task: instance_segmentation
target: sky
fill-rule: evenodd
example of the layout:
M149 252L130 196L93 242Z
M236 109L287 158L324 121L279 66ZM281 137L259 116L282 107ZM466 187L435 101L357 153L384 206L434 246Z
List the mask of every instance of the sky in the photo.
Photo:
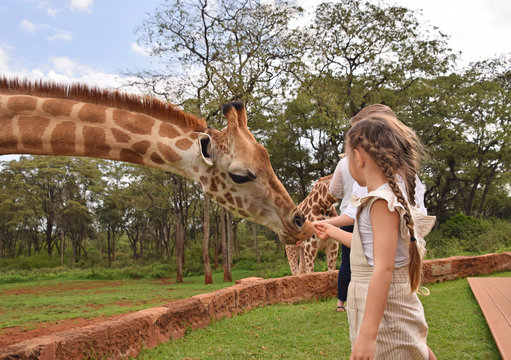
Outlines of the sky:
M0 0L0 75L50 79L60 81L78 81L100 86L111 87L118 86L123 75L159 66L138 44L135 31L164 0ZM511 53L511 0L390 0L391 4L404 6L414 11L423 11L418 16L420 20L439 27L440 31L450 36L449 43L453 50L462 52L459 63L460 67L474 61L486 59L505 53ZM323 1L317 0L297 0L298 4L308 9Z
M78 80L102 86L116 86L119 78L128 72L134 72L158 66L137 43L135 31L163 1L161 0L0 0L0 74L59 80ZM421 21L429 22L451 37L449 43L454 50L461 51L460 65L465 65L472 61L490 58L503 53L511 53L511 0L394 0L390 2L401 5L415 11L422 9ZM321 2L320 0L297 0L300 5L309 8Z

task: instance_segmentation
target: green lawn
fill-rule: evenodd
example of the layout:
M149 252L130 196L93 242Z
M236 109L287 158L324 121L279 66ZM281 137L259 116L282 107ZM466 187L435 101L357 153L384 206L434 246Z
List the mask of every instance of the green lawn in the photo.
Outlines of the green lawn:
M157 306L179 299L187 298L197 294L211 292L234 284L230 282L223 282L223 273L213 273L214 285L204 286L204 276L188 277L183 284L175 284L174 279L170 281L165 279L93 280L62 279L50 280L40 280L21 283L0 285L0 336L3 328L16 326L25 329L34 328L39 322L58 321L77 318L92 318L100 316L108 316L136 311ZM250 276L254 273L247 270L233 271L233 281Z
M236 317L215 322L206 328L192 331L180 339L162 344L153 349L143 351L137 359L145 360L162 359L301 359L349 359L350 347L346 313L338 313L334 311L336 299L329 299L324 301L287 305L275 305L256 309ZM426 316L430 329L428 343L439 359L446 360L474 359L497 360L501 358L481 312L465 278L448 282L428 285L431 292L429 297L420 296L425 308ZM511 276L511 272L504 272L493 276Z
M334 312L336 299L328 299L323 301L276 305L259 308L233 318L216 321L206 328L189 331L185 337L142 352L138 359L344 359L348 359L350 347L346 314ZM34 327L40 322L79 318L89 318L130 312L159 305L174 300L189 297L199 293L210 292L233 284L222 282L222 272L214 274L214 285L204 286L202 276L185 278L185 284L176 284L163 279L117 280L103 280L53 279L13 284L0 284L0 336L4 327L18 326L27 329ZM420 296L424 305L430 330L428 342L439 359L501 359L487 325L466 279L447 282L427 285L431 292L429 297ZM255 275L251 270L233 270L234 280ZM504 272L493 276L511 276L511 272Z

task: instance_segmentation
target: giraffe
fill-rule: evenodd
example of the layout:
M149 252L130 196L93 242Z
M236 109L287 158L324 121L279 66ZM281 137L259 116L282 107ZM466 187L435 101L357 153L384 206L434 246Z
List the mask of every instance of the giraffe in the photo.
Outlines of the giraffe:
M325 250L327 257L328 270L335 270L338 251L339 243L333 239L323 240L318 239L314 233L310 238L304 241L300 246L296 245L286 245L285 249L289 264L293 275L313 272L314 268L314 262L317 251L321 249ZM311 221L318 221L337 216L334 205L338 200L329 191L330 182L333 174L321 178L317 181L306 198L298 205L298 209Z
M159 169L180 175L201 185L206 195L230 211L248 220L262 225L277 233L284 244L293 244L302 239L310 237L313 232L313 226L296 207L283 185L277 178L271 166L267 150L258 143L248 128L245 108L242 102L234 102L223 106L223 113L227 120L227 126L221 130L210 128L205 121L155 98L90 87L83 84L64 85L43 81L28 81L17 78L11 79L0 77L0 154L17 154L82 156L129 162Z

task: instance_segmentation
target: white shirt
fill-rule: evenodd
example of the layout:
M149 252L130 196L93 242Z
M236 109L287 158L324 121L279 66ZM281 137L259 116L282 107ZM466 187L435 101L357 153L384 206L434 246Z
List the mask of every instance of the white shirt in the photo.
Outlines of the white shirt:
M330 193L334 196L340 200L340 215L350 205L352 190L356 183L352 177L349 171L348 166L348 161L347 157L343 157L337 165L330 183L329 188Z

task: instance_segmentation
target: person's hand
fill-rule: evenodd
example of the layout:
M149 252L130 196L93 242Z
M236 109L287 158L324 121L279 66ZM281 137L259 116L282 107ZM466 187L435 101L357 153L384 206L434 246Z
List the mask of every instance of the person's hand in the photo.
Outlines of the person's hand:
M327 223L321 222L313 222L314 227L316 235L319 239L324 240L325 240L331 237L331 235L330 230L336 228L332 225Z
M352 351L351 355L350 360L372 360L375 358L376 342L376 338L364 336L361 332L355 340Z

